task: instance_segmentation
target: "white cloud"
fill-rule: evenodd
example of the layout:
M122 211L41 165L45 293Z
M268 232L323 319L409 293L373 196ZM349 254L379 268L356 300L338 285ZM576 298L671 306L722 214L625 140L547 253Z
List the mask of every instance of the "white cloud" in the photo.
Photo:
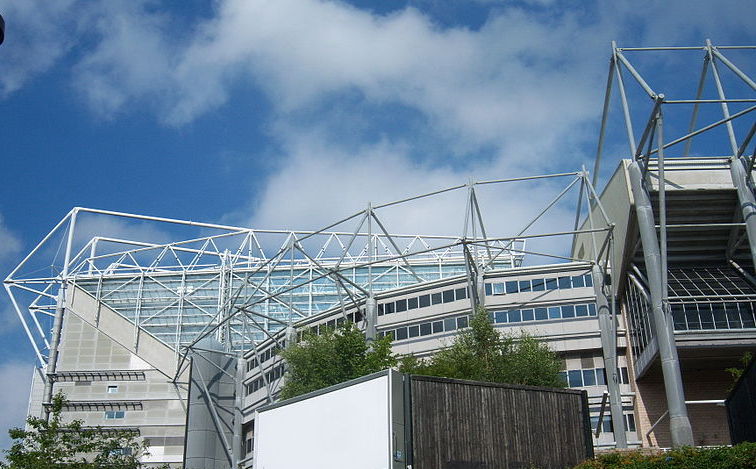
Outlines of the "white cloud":
M8 430L15 427L23 427L27 412L33 367L31 364L14 361L7 361L0 364L0 382L3 383L3 410L0 414L0 449L6 449L10 447L11 441L8 435Z
M77 8L78 0L62 0L51 2L40 0L26 0L22 1L0 0L0 8L6 23L5 41L0 50L0 59L3 65L3 71L0 75L0 97L4 97L22 87L28 80L50 68L70 49L77 39L79 33L77 25L84 15L81 8Z
M5 261L12 260L12 258L18 255L22 247L22 244L19 238L15 235L5 226L2 214L0 214L0 262Z

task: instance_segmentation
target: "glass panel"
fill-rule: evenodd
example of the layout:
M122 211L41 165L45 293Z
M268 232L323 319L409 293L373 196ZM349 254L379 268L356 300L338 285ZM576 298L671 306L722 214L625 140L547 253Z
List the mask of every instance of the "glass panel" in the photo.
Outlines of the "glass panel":
M575 308L576 316L580 317L587 316L588 316L588 312L587 305L576 305Z
M723 303L713 303L711 306L712 308L715 326L716 329L728 329L728 324L727 319Z
M592 275L591 274L588 274L584 275L584 283L586 287L592 287L593 285Z
M447 290L443 292L443 303L447 303L455 301L454 290Z
M382 316L384 313L384 305L382 304L378 304L377 313L378 311L378 316Z
M485 283L485 295L487 296L491 296L493 292L492 285L491 283Z
M544 279L532 279L531 281L532 287L532 291L544 291L545 289L545 283Z
M530 292L531 290L531 285L530 280L523 280L519 281L519 291L522 292Z
M699 314L701 321L702 330L703 329L709 330L714 329L714 319L712 311L710 304L698 304Z
M559 277L558 279L558 283L559 289L570 289L571 287L571 277L567 276L565 277Z
M534 320L534 310L532 309L526 309L522 310L522 320L525 321L530 321Z
M442 295L439 291L439 293L433 293L431 296L431 303L434 305L443 303L442 302Z
M430 295L423 295L419 297L419 307L426 307L430 306Z
M407 310L407 303L406 299L401 299L403 300L397 300L395 304L396 304L396 312L403 312Z
M595 370L593 369L586 369L588 370L583 370L582 369L584 386L592 386L596 385L596 381Z
M412 298L409 298L407 301L407 305L409 310L415 309L418 308L418 298L416 297Z
M605 369L603 368L597 368L596 371L596 380L598 385L606 385L605 373Z
M575 309L573 305L565 305L561 307L562 313L562 317L565 318L571 318L575 316Z
M568 379L569 387L578 387L582 386L582 370L570 370L568 373Z
M557 279L555 278L546 278L545 280L546 290L556 290L558 287Z
M456 330L456 318L447 318L443 320L444 324L444 330L447 331L452 331Z
M542 307L540 308L535 308L535 319L538 320L544 320L548 318L548 312L547 308Z
M582 275L578 276L573 276L572 279L572 287L575 288L584 287L584 277L585 276Z
M516 281L507 281L506 284L506 293L509 294L518 293L518 282Z
M503 323L507 322L507 311L496 311L494 321L497 323Z
M438 333L443 332L444 328L443 327L443 321L436 321L432 323L433 334L434 333Z
M505 294L505 284L503 283L494 283L493 286L493 291L495 295L501 295Z
M730 328L742 328L742 324L737 303L725 303L725 309L728 322ZM677 328L677 325L674 326Z
M468 325L468 318L467 316L457 317L457 324L458 328L466 328Z
M419 326L415 325L416 326L409 326L408 328L409 336L410 338L419 336Z
M467 289L465 288L460 288L455 290L455 296L456 300L462 300L467 298Z
M755 327L754 312L752 303L741 303L739 304L741 320L744 328L751 328Z
M420 332L421 336L431 335L432 331L432 327L431 323L424 323L419 326L420 328Z
M386 303L384 306L385 314L391 314L395 312L395 303L391 302L392 303Z
M510 310L508 314L508 321L509 323L520 322L522 321L521 315L521 311L519 310Z
M561 318L561 310L559 306L548 307L549 319L557 319Z

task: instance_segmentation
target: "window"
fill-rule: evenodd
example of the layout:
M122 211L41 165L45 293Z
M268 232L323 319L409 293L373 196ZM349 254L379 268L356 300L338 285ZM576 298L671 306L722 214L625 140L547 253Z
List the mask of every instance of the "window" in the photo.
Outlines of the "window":
M419 307L425 307L430 306L430 295L423 295L418 298L419 302Z
M459 329L468 327L468 320L467 316L457 317L457 325Z
M444 319L444 330L447 331L451 331L456 330L456 319L452 317L453 318L448 318Z
M402 340L407 338L408 336L408 332L406 327L396 329L395 335L397 340Z
M377 307L377 312L378 316L382 316L384 313L384 304L378 304Z
M558 285L559 289L570 289L571 287L571 277L567 276L563 277L559 277L558 280Z
M454 295L454 290L447 290L443 292L443 303L446 303L453 302L455 298Z
M468 298L467 297L467 289L465 288L460 288L455 290L455 294L456 300L460 300Z
M584 277L584 283L586 287L593 287L593 282L591 274L585 274Z
M519 289L518 288L518 282L516 281L507 281L506 284L506 293L509 294L518 293Z
M561 317L561 310L559 306L553 306L548 308L549 318L550 319L557 319Z
M108 385L107 388L107 393L109 394L118 393L119 389L118 385Z
M545 289L545 279L533 279L531 283L532 283L532 291L544 291Z
M433 334L434 333L438 333L443 332L444 328L443 327L443 321L436 321L432 323Z
M562 317L565 318L570 318L575 317L575 309L573 305L564 305L566 306L562 306L561 311L562 309Z
M504 283L496 283L494 284L493 285L493 293L496 295L502 295L506 292Z
M530 321L534 320L534 310L532 309L523 309L522 312L522 321Z
M384 307L385 311L385 314L393 314L395 311L395 303L391 302L392 303L386 303Z
M396 312L403 312L407 310L407 300L404 299L396 301Z
M491 296L493 293L492 284L490 283L485 283L484 287L485 289L485 295L487 296Z
M576 305L575 308L575 312L577 317L588 316L588 309L587 305L583 304L581 305Z
M507 318L508 314L507 311L499 311L495 312L495 319L494 319L496 323L503 323L507 322Z
M415 309L418 308L418 298L416 297L412 297L414 298L409 298L407 301L407 306L409 310Z
M572 279L572 287L574 288L585 287L584 276L581 275L579 276L573 276Z
M409 337L411 338L419 336L419 326L415 325L416 326L410 326L408 327Z
M557 279L555 278L546 278L545 280L546 290L556 290L558 286Z
M587 370L583 370L583 385L586 386L595 386L596 384L596 377L595 370L593 369L589 369Z
M522 292L530 292L531 290L531 284L530 280L521 280L523 281L519 281L519 291Z
M105 414L105 419L108 420L119 419L123 419L125 416L125 411L106 411Z
M548 319L548 312L547 308L543 307L539 308L535 308L535 319L538 320L544 320Z
M442 295L439 291L439 293L433 293L431 296L431 303L434 305L443 303L442 302Z
M568 381L569 387L578 387L582 386L582 370L570 370L568 373Z
M424 323L419 326L420 328L420 335L423 336L430 335L432 332L432 328L431 323Z
M519 310L510 310L508 316L508 322L512 323L517 322L521 322L521 311Z

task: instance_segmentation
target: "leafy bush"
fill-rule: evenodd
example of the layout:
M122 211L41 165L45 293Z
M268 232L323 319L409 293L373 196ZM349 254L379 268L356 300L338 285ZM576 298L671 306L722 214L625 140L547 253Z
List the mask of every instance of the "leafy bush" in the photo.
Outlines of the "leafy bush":
M733 447L694 448L688 447L665 452L650 453L646 451L617 451L601 454L594 459L578 465L573 469L700 469L756 469L756 443L745 442Z

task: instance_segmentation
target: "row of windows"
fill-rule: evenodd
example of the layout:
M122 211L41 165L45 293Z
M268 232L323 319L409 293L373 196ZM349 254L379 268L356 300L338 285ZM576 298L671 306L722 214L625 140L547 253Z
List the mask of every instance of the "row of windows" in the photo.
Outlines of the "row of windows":
M601 424L602 428L601 433L608 433L614 431L612 421L609 412L605 412ZM624 414L625 430L631 432L635 432L636 430L635 422L633 414ZM594 432L599 422L599 416L591 416L591 427Z
M560 319L569 319L577 317L597 316L595 303L588 303L586 304L575 304L523 309L497 311L489 313L492 321L495 323L514 323L545 320Z
M488 296L541 291L562 290L574 288L589 287L593 287L593 282L591 274L583 274L585 275L552 277L523 280L515 280L503 282L493 282L485 284L485 294Z
M259 362L260 364L264 363L277 355L279 350L285 347L285 340L281 340L280 345L277 344L270 348L259 354ZM246 365L247 372L251 371L258 366L258 357L255 357L247 362L247 367Z
M588 303L534 308L530 309L497 311L489 313L493 323L518 323L532 321L560 319L567 319L579 317L597 316L595 303ZM442 320L429 321L418 324L406 326L379 332L380 337L390 335L393 340L400 340L444 332L448 332L467 327L469 319L467 315L446 318Z
M265 386L266 381L269 383L278 379L282 377L284 373L284 363L276 366L270 370L265 374L265 381L262 376L257 378L249 383L247 383L245 387L246 391L246 395L251 394Z
M425 295L378 304L378 315L397 313L444 303L448 303L469 298L467 287L463 287Z
M675 330L703 330L756 328L756 318L753 302L722 302L720 303L687 303L670 305L673 317Z
M559 373L560 376L570 388L577 387L594 386L598 385L601 386L606 385L607 380L606 373L604 368L597 368L593 369L588 369L566 370ZM620 379L621 384L629 384L629 379L627 366L618 368Z
M318 336L326 330L333 330L342 325L346 321L357 323L363 320L363 312L357 311L358 312L346 314L346 320L343 315L319 325L312 326L309 331L311 333ZM303 331L298 334L300 341L304 337L305 331Z
M106 411L104 417L106 420L123 419L125 416L125 411Z

